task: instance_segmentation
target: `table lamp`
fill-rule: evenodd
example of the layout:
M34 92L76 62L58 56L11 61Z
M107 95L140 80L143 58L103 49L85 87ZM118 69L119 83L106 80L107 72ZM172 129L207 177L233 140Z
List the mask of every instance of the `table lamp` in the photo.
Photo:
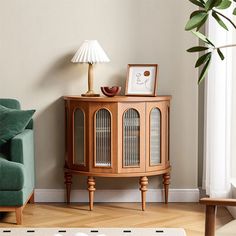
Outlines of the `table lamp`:
M108 57L100 45L97 40L85 40L77 51L73 57L71 61L73 63L87 63L89 64L88 71L88 91L84 94L82 94L82 96L91 97L97 97L101 95L99 94L94 93L93 86L93 64L97 63L101 63L108 62L110 61Z

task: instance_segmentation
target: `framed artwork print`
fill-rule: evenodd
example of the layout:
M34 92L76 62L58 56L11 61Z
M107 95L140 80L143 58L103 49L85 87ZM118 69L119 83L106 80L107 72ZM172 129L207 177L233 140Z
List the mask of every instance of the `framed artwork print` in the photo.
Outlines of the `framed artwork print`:
M129 64L128 67L128 71L126 83L126 88L125 95L134 96L156 96L157 84L158 65L156 64Z

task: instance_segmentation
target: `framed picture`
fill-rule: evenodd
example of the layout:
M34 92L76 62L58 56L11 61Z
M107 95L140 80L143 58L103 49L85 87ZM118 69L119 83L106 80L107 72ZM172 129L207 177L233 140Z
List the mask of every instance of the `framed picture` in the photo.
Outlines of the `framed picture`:
M126 83L126 88L125 95L134 96L156 96L157 87L157 83L158 65L156 64L129 64L128 67L128 71Z

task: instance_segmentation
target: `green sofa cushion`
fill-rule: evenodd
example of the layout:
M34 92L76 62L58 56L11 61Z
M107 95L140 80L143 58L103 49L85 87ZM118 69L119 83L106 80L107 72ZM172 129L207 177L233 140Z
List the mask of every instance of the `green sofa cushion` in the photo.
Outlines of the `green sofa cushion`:
M16 109L20 110L21 108L19 101L15 99L9 98L0 98L0 105L4 106L5 107L11 108L12 109Z
M0 146L1 146L16 135L23 131L31 119L35 111L36 110L23 110L11 109L0 105Z
M2 155L0 155L0 191L3 190L7 190L5 191L12 190L16 191L22 189L24 185L24 165L19 163L13 162L6 160L4 156Z

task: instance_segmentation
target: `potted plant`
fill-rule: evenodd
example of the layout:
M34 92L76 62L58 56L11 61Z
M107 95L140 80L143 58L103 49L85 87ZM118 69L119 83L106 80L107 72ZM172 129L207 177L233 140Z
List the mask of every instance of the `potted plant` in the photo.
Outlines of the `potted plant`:
M217 46L205 35L200 32L201 28L205 25L209 17L213 17L217 22L219 26L224 28L225 30L229 30L226 22L232 25L236 30L236 25L231 18L224 14L224 10L225 10L231 7L232 9L232 15L236 15L236 7L232 8L234 3L236 5L236 0L188 0L193 4L199 7L199 9L191 13L190 18L187 23L185 27L185 31L190 31L198 38L206 44L203 46L196 46L188 49L187 51L191 53L194 52L206 52L199 57L195 65L196 68L202 66L201 72L199 76L198 83L200 83L205 77L209 68L212 57L212 53L216 50L221 60L224 60L224 55L221 50L223 48L236 46L236 44Z

